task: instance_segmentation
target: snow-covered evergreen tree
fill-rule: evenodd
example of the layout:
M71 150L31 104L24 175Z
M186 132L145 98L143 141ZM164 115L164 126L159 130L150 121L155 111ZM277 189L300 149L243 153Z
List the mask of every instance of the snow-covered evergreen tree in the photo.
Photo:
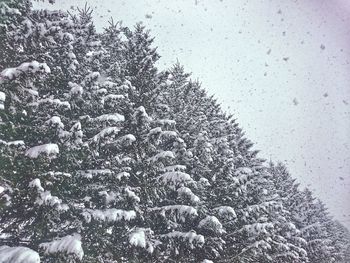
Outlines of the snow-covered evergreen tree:
M177 64L168 71L159 71L156 66L159 55L153 45L153 38L141 23L132 30L112 21L103 33L97 33L92 20L92 9L86 6L73 15L62 11L32 10L30 1L5 0L0 2L0 250L0 262L104 262L321 262L346 262L349 251L349 235L342 226L330 217L324 205L313 197L310 191L301 191L282 165L266 165L235 120L222 111L218 102L201 88L200 83L191 80L181 65Z
M324 204L320 201L314 198L310 190L306 189L302 191L299 186L289 173L284 165L280 163L276 165L270 162L270 169L274 183L279 195L282 197L283 203L289 213L288 221L294 224L298 230L299 234L298 236L306 241L304 248L306 249L308 256L310 262L342 262L346 257L346 251L349 246L349 240L344 229L338 232L336 229L341 226L330 217Z
M216 242L218 250L210 255L212 259L216 257L238 262L261 261L292 260L302 262L306 257L305 251L301 246L300 242L288 240L290 233L295 231L293 225L286 222L285 216L286 212L278 195L274 193L274 188L269 178L269 174L262 165L263 160L256 157L257 151L251 150L252 144L246 139L234 120L222 113L215 100L207 96L197 83L191 83L180 65L176 65L171 71L170 80L170 87L166 90L171 110L179 110L175 115L180 123L187 123L177 127L185 137L187 145L192 145L193 160L197 160L192 165L194 173L202 176L210 185L207 190L210 197L206 199L206 208L221 220L223 229L227 234L222 235L225 242ZM220 250L229 255L220 256ZM222 249L222 244L225 244L225 249Z

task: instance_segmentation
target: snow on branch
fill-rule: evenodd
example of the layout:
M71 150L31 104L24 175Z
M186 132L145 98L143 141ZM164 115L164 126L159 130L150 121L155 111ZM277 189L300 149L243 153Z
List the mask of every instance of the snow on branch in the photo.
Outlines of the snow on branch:
M188 183L194 182L190 175L186 173L177 171L175 172L167 172L158 177L158 181L159 180L164 184L168 184L171 186L175 186L182 185Z
M118 132L119 134L120 128L118 127L107 127L94 136L92 139L94 142L98 142L102 139L109 136L115 136Z
M186 187L179 187L181 188L177 189L178 195L183 198L187 198L189 199L191 203L197 204L200 200L200 198L194 194L190 188Z
M84 253L82 246L81 237L79 234L72 234L74 235L70 235L60 238L59 238L50 242L40 244L39 247L43 249L47 255L48 254L62 253L75 255L74 256L79 259L82 260Z
M43 73L51 73L51 71L49 67L48 67L46 63L40 63L36 61L31 61L33 62L27 62L23 63L19 66L14 68L7 68L3 70L0 74L0 84L5 82L6 81L11 81L17 78L22 75L26 74L27 73L38 73L36 72Z
M29 187L32 188L38 189L36 190L38 191L44 191L44 189L41 185L40 179L37 178L33 180L29 183Z
M5 93L0 91L0 110L4 110L5 106L4 108L4 105L6 99L6 95ZM1 81L0 83L1 85Z
M117 113L112 113L114 114L104 114L90 120L92 122L107 122L111 124L115 124L119 122L123 122L125 120L124 116Z
M149 160L151 162L156 162L161 159L165 159L167 158L174 159L175 157L174 153L171 151L163 151L159 153L158 153L147 160Z
M209 230L219 234L225 233L225 230L224 230L222 225L218 219L214 216L207 216L199 222L198 227L198 228L203 229Z
M68 82L68 86L71 88L69 93L70 93L71 96L77 96L82 95L84 90L83 91L83 87L77 84L72 82Z
M105 102L113 101L124 100L125 98L125 96L124 95L116 94L111 94L104 96L102 99L102 104L107 103Z
M167 139L174 139L178 137L178 136L177 132L173 131L162 131L161 133L161 137Z
M49 157L49 158L53 157L53 158L57 156L58 153L59 155L59 149L57 144L48 143L50 144L46 144L35 146L27 150L25 154L28 157L32 159L36 159L37 158L41 155L43 154Z
M274 227L273 223L269 223L270 222L266 223L257 223L246 225L239 231L243 231L242 230L246 232L250 235L256 236L262 233L266 234L269 233L270 230L274 228Z
M6 141L0 139L0 146L3 145L16 148L20 147L25 146L25 144L23 140L19 140L6 142Z
M136 228L129 236L129 242L132 246L139 247L146 249L149 253L153 253L154 249L152 243L148 242L147 237L147 235L152 235L153 233L153 231L149 228Z
M111 191L109 192L105 191L101 191L97 194L100 194L98 195L104 197L106 205L107 204L108 204L115 201L116 200L118 196L115 192Z
M41 184L40 179L36 178L29 183L29 187L32 188L36 189L39 195L35 202L35 204L40 205L38 206L45 205L52 207L55 207L57 210L62 211L66 211L69 209L68 205L64 204L63 203L61 199L56 196L52 196L50 191L45 191Z
M76 174L84 178L91 179L94 177L99 176L109 176L113 174L113 172L109 169L95 169L91 170L78 170Z
M151 208L151 211L158 211L162 215L165 217L167 213L171 218L172 216L175 221L179 220L178 221L184 222L189 218L193 218L198 216L198 212L197 211L194 207L185 205L167 205L169 206L157 207Z
M17 15L21 15L23 14L19 11L20 10L16 8L12 8L8 6L5 2L6 1L1 1L0 4L0 14L3 15L8 14L13 16Z
M136 139L134 135L130 134L127 134L119 138L118 139L117 143L120 144L124 144L131 145L134 141L135 143Z
M186 170L186 166L184 165L174 165L170 166L167 166L163 168L164 172L171 172L180 171L182 172Z
M67 110L71 109L71 106L69 102L67 101L62 101L59 99L46 98L44 99L38 100L37 102L31 103L31 105L36 106L43 105L41 104L46 104L50 105L50 107L58 108L62 108Z
M116 175L116 179L118 180L122 180L124 178L129 178L130 176L130 174L129 173L124 171L125 172L121 172Z
M138 115L148 119L149 117L149 116L146 111L144 107L142 106L138 107L135 111L134 116Z
M101 221L114 222L120 221L123 220L128 221L132 220L136 218L136 212L132 210L127 211L114 208L102 210L94 209L86 209L82 214L84 218L87 223L91 222L92 219Z
M160 236L162 237L170 239L176 239L184 241L189 243L190 248L192 249L196 246L201 247L205 242L204 236L196 233L195 231L183 232L178 231L174 231L163 235Z
M58 116L54 116L52 117L45 122L45 124L50 125L48 126L56 127L62 129L64 128L64 124L62 122L60 117Z
M160 125L164 126L175 127L176 123L176 121L175 120L165 119L157 119L159 120L154 121Z
M233 208L229 206L220 206L213 209L215 210L213 211L217 212L218 216L221 218L229 220L235 219L237 216Z
M257 241L256 241L252 244L244 248L241 253L243 253L251 249L256 249L269 250L271 249L271 245L267 242L264 240L259 240Z
M0 246L0 263L40 263L40 259L39 254L35 251L26 247L22 247L20 246L18 247Z
M127 187L126 189L125 187L125 192L128 197L132 200L136 202L140 202L140 199L135 192L131 190Z

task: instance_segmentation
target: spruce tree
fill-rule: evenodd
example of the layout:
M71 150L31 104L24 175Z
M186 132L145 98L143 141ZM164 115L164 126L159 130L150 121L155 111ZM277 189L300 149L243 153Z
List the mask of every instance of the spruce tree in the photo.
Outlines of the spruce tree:
M86 5L74 14L62 11L32 10L30 1L7 0L0 3L1 22L0 27L0 166L0 259L15 262L148 262L346 262L349 252L349 235L342 225L332 219L323 203L313 197L309 190L302 191L283 165L268 165L258 155L235 119L222 111L219 103L203 89L198 81L192 81L179 62L167 71L158 71L156 64L159 57L149 31L140 23L130 29L112 21L103 33L97 33L92 20L92 9Z

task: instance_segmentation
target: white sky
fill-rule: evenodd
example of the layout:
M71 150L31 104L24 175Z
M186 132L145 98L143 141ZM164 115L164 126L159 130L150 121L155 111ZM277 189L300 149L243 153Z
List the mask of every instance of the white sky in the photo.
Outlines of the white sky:
M161 57L159 65L161 69L169 67L178 59L188 71L193 73L192 77L201 81L204 87L222 103L224 110L234 114L249 139L256 143L255 148L261 150L260 156L269 159L286 163L291 173L304 186L309 186L327 205L334 216L350 228L350 135L350 2L346 0L288 0L284 1L272 0L251 1L235 0L157 0L103 0L97 1L87 0L56 0L56 4L51 8L69 9L72 5L82 7L85 2L95 9L94 14L96 26L100 30L106 25L109 18L113 17L115 21L122 20L124 25L131 27L137 22L142 21L152 32ZM34 6L48 6L40 3Z

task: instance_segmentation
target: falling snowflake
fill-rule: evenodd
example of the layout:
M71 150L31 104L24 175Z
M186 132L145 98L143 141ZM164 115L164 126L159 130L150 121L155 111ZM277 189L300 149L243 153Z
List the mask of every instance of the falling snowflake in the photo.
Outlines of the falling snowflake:
M300 103L298 101L295 97L293 100L293 104L296 106Z

